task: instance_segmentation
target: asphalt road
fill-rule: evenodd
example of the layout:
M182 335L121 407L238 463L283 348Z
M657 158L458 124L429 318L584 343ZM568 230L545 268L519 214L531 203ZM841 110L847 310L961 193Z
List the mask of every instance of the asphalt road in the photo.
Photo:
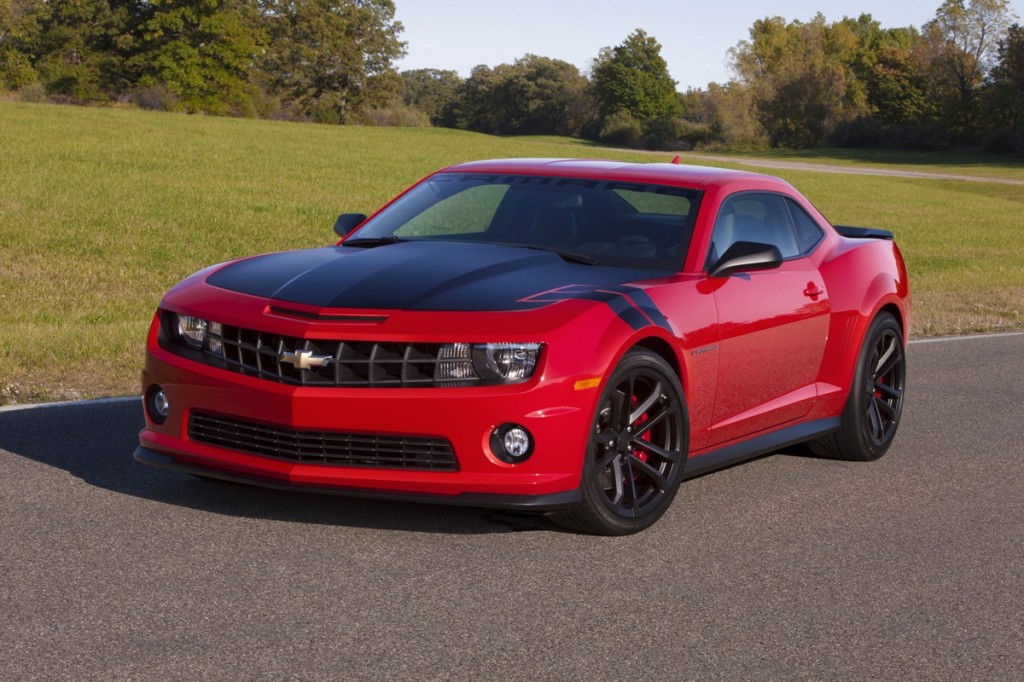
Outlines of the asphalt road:
M131 459L142 417L136 403L89 404L0 412L0 679L450 679L454 680L809 679L1021 680L1024 660L1024 335L914 344L909 351L910 391L904 420L891 453L877 463L840 463L783 453L687 482L672 509L653 529L636 536L614 539L568 534L537 520L475 510L302 495L217 483L143 467Z

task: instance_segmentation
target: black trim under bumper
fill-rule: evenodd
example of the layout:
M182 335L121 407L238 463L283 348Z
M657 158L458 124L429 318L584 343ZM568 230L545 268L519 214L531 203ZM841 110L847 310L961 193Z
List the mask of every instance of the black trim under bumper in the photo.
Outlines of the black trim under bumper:
M474 493L466 493L453 496L378 491L292 483L273 478L256 476L180 462L171 456L140 446L133 453L134 459L139 462L163 469L206 477L288 491L347 496L374 499L510 510L546 512L568 508L580 502L581 496L579 489L544 495L509 495Z

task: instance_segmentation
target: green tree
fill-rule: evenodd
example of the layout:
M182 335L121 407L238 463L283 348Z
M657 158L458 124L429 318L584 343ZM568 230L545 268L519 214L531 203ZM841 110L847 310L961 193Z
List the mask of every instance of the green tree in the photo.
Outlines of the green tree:
M912 27L885 29L868 14L862 14L857 19L845 18L839 23L847 28L858 39L851 66L856 77L864 86L872 117L885 124L915 123L935 117L936 108L929 96L929 67L927 57L927 47L919 31Z
M857 78L851 65L858 47L857 35L845 24L828 25L820 12L810 23L795 21L787 24L781 17L758 20L750 30L750 39L739 43L730 53L739 82L750 89L757 117L773 146L800 148L823 145L840 125L848 123L869 112L865 88Z
M676 92L676 83L669 75L666 62L661 56L661 46L655 38L646 34L643 30L637 29L616 47L602 49L592 68L592 77L600 113L603 119L617 112L625 112L641 123L678 116L682 110Z
M47 0L45 12L38 13L40 32L28 47L33 66L46 88L48 94L66 97L79 102L102 101L110 99L124 84L124 64L122 47L130 40L128 34L130 22L137 5L127 0Z
M250 68L265 38L259 26L259 14L253 0L148 0L139 16L129 67L139 88L163 87L172 93L179 106L187 111L217 114L251 114Z
M474 68L469 78L463 82L446 115L458 127L495 134L550 134L569 135L578 134L587 121L592 107L588 104L587 82L575 66L563 61L528 54L511 64L502 64L492 68L482 65Z
M995 136L990 147L993 151L1010 152L1017 154L1024 154L1024 28L1014 23L1008 30L998 49L996 63L992 70L989 86L986 95L991 121Z
M443 114L446 124L456 128L481 132L494 133L501 124L500 117L501 103L497 102L497 91L502 78L495 70L486 65L476 65L471 71L470 76L461 83L454 99L450 101Z
M405 105L414 107L428 116L433 125L446 125L445 112L456 98L463 80L455 70L422 69L402 71L400 75L403 82L402 99Z
M402 24L394 20L395 8L392 0L267 0L261 4L271 38L262 67L268 77L270 88L297 116L327 123L343 123L356 121L370 108L388 105L401 91L402 81L393 66L393 61L405 54L405 43L399 40Z
M529 128L536 133L567 135L579 135L593 118L594 107L588 81L575 66L565 61L532 55L527 55L516 62L523 68L524 92L530 103Z
M985 76L995 60L998 44L1004 37L1012 19L1007 0L945 0L936 13L935 18L924 26L924 33L932 48L931 64L935 95L944 105L950 124L961 141L968 142L973 139L977 125L977 101Z
M0 89L9 88L18 89L37 82L38 74L33 64L38 53L43 24L49 15L50 6L41 0L0 0Z
M754 113L753 93L751 88L739 82L732 81L724 85L711 82L706 90L690 90L684 96L685 118L693 127L691 143L700 143L713 146L722 145L734 149L762 149L768 145L766 133Z

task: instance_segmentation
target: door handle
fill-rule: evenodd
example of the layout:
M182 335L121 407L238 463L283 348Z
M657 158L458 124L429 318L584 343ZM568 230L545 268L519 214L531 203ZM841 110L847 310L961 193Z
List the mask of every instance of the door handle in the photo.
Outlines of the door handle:
M804 295L814 299L824 294L824 290L817 285L813 282L808 282L807 287L803 292Z

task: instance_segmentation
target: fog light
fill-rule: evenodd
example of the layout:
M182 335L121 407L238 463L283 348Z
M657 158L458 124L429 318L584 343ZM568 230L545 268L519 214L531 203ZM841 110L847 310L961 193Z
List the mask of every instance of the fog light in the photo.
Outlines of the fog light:
M525 428L515 424L505 424L493 430L490 439L490 447L494 455L502 461L513 464L520 463L529 458L532 454L534 447L532 436Z
M147 393L146 402L147 411L152 421L158 424L162 424L167 420L169 413L169 402L165 392L159 385L153 385Z

